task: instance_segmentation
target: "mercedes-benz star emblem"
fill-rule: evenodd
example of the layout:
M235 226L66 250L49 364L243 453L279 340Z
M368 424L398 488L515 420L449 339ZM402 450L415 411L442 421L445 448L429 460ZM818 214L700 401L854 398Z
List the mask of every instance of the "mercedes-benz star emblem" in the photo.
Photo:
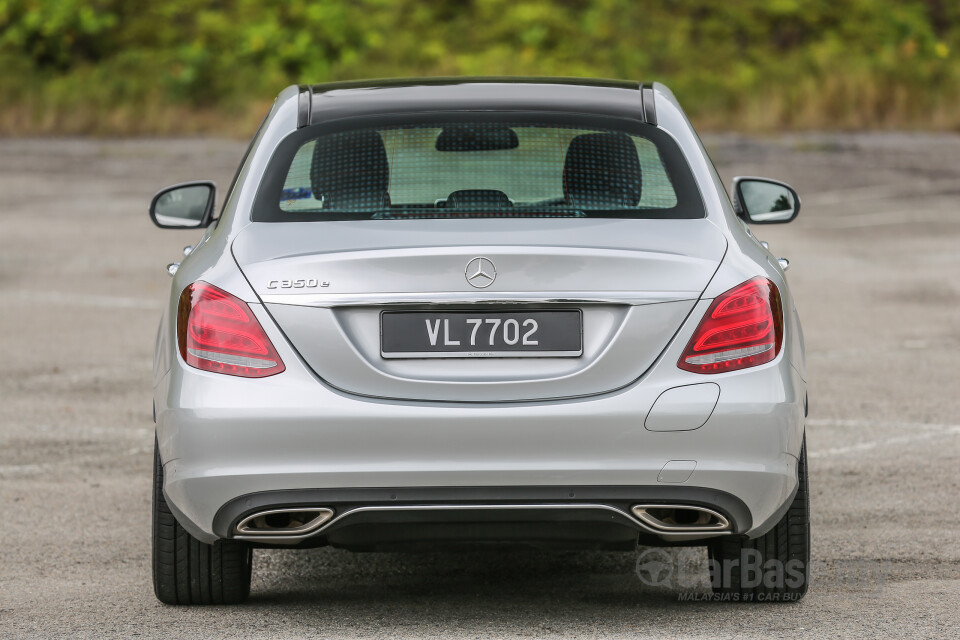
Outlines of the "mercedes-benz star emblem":
M477 288L485 288L490 286L495 280L497 275L497 271L492 261L485 257L476 257L468 262L465 272L465 276L469 284Z

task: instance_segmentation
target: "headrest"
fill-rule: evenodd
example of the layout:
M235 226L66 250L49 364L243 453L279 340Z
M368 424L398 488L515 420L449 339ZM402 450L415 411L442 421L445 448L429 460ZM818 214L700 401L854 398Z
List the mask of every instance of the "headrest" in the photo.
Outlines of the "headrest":
M353 208L379 208L386 202L389 183L389 169L386 151L381 137L375 130L360 130L324 136L318 139L314 149L311 170L311 185L314 199L324 198L324 208L346 209Z
M566 154L563 173L564 193L566 199L571 205L597 208L608 207L617 208L637 206L641 198L642 182L642 173L635 145L628 135L621 133L591 133L578 135L571 141Z
M513 206L507 195L503 192L498 190L476 189L466 189L455 191L448 196L446 203L446 208L480 208L484 207L497 208L503 208Z

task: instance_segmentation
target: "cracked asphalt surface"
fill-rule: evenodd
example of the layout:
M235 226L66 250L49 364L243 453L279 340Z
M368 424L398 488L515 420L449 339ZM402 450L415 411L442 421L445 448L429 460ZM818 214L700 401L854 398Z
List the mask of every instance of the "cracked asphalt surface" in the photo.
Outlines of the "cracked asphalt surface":
M657 556L667 567L656 586L637 576L638 554L483 550L468 553L356 554L337 550L257 551L251 599L242 607L170 608L155 601L150 581L151 359L159 311L170 281L163 270L198 233L154 229L144 211L154 190L177 181L210 178L225 188L246 145L220 140L0 140L0 556L0 637L437 637L710 638L787 637L953 637L960 624L960 382L960 136L952 134L822 134L759 140L729 135L709 137L707 144L728 185L733 175L763 175L788 181L800 191L804 208L794 224L753 229L777 255L791 259L790 280L806 330L811 409L808 424L814 575L808 596L798 605L723 604L700 600L708 591L704 551L674 550Z

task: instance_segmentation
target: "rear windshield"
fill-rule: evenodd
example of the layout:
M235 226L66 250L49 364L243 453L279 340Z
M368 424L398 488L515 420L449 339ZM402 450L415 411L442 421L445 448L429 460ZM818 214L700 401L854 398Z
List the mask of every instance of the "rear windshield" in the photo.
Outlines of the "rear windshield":
M267 221L300 220L553 217L693 218L704 217L703 207L686 164L672 140L654 128L640 123L624 123L623 127L591 126L569 121L520 121L481 115L466 118L461 113L456 119L406 122L362 127L341 127L304 136L302 131L281 143L258 199L253 219Z

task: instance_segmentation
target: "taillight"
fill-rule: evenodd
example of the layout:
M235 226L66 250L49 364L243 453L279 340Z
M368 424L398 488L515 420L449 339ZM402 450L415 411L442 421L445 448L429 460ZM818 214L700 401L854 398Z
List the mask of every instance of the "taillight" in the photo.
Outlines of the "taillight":
M246 303L234 296L205 282L199 281L185 288L180 297L178 310L177 331L180 354L187 364L199 369L230 375L255 378L271 376L283 372L285 367L270 340Z
M752 367L774 360L781 349L783 333L783 318L779 293L775 284L766 278L760 277L750 280L722 294L714 300L688 344L678 363L679 368L696 373L720 373Z

